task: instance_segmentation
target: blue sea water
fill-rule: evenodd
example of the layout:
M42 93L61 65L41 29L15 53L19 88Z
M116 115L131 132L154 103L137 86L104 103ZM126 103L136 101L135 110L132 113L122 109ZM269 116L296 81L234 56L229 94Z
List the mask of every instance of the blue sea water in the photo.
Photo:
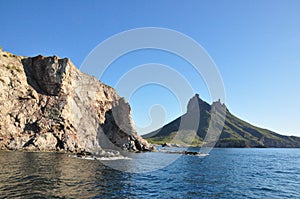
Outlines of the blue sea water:
M202 157L162 153L144 153L136 154L137 159L114 160L103 161L74 158L66 154L48 153L0 152L0 198L300 198L300 149L213 149L209 156ZM107 165L112 163L127 168L140 167L127 172L116 170ZM142 172L141 167L149 168L156 168L149 172ZM171 157L176 159L167 165L163 164ZM160 165L160 169L155 169Z

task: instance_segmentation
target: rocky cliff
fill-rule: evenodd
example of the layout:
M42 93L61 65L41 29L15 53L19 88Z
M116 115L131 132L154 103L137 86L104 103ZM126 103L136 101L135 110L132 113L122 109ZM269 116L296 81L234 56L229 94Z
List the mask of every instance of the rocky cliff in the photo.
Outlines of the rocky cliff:
M117 95L114 89L102 83L95 78L82 73L76 68L68 58L61 59L56 56L48 57L40 56L32 57L22 57L0 50L0 149L42 151L55 151L60 150L72 152L89 151L101 148L120 149L130 151L145 151L152 150L151 146L134 131L131 115L131 110L129 105L124 99Z
M300 148L300 137L292 136L287 136L278 134L269 130L257 127L246 122L233 115L224 104L222 104L218 101L210 105L201 99L197 93L195 96L191 98L188 104L187 113L162 127L162 128L143 136L145 138L154 143L175 142L179 142L179 144L184 144L186 143L200 146L206 144L204 140L207 134L210 122L214 123L214 128L219 128L221 133L215 146L218 147L273 147L281 148L292 147ZM226 115L223 127L220 121L216 116L215 121L211 121L212 114L223 115L222 110L226 111ZM197 125L188 125L182 126L182 123L188 123L185 121L193 120L199 121ZM175 134L179 139L174 138Z

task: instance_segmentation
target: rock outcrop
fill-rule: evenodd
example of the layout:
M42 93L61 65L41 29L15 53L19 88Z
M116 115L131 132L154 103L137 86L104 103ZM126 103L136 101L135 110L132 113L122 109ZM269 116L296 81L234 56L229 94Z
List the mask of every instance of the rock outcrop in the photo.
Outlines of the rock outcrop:
M46 57L40 55L32 58L26 57L16 56L10 53L0 51L0 149L42 151L53 151L60 150L72 152L91 151L101 148L120 149L130 151L148 151L154 149L134 131L131 115L131 110L129 105L124 99L117 95L114 89L102 83L95 78L82 73L76 68L68 58L61 59L56 56Z

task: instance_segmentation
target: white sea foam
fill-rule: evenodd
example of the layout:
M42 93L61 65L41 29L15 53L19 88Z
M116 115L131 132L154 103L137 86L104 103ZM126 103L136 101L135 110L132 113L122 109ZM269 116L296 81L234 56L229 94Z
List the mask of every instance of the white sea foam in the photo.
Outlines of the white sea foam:
M125 160L123 159L128 160L132 159L127 157L121 156L117 157L96 157L97 160L106 160L104 161L109 160Z
M76 158L78 158L88 160L99 160L103 161L118 160L130 160L131 158L126 157L122 156L110 157L104 157L88 156L81 156L73 155L69 155L69 157Z

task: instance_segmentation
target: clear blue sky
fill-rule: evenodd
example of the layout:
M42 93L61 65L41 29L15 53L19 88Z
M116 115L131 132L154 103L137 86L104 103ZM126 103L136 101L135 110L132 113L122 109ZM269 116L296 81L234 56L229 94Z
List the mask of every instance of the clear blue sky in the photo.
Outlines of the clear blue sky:
M30 0L25 1L17 0L0 0L0 44L4 50L20 55L32 56L37 54L50 55L56 54L61 57L69 57L78 68L90 51L107 38L119 32L134 28L145 27L161 27L173 29L181 32L193 38L205 48L217 65L223 80L226 91L226 104L232 113L251 123L274 131L283 134L300 136L300 99L300 0L209 0L205 1L199 0L182 1L176 0L139 0L135 1L125 0L113 1L89 0L50 1ZM147 109L153 104L162 104L167 111L166 121L170 121L180 114L178 107L172 107L176 102L171 93L160 87L151 85L145 87L135 93L130 100L132 106L134 119L137 124L142 126L150 122ZM136 52L123 57L116 61L110 72L103 77L102 81L113 86L121 75L122 70L142 64L153 62L166 64L178 70L187 63L170 54L153 50L146 52ZM191 79L192 86L206 101L212 102L203 81L194 81L197 77L191 72L186 72ZM152 93L160 93L160 98L155 97Z

